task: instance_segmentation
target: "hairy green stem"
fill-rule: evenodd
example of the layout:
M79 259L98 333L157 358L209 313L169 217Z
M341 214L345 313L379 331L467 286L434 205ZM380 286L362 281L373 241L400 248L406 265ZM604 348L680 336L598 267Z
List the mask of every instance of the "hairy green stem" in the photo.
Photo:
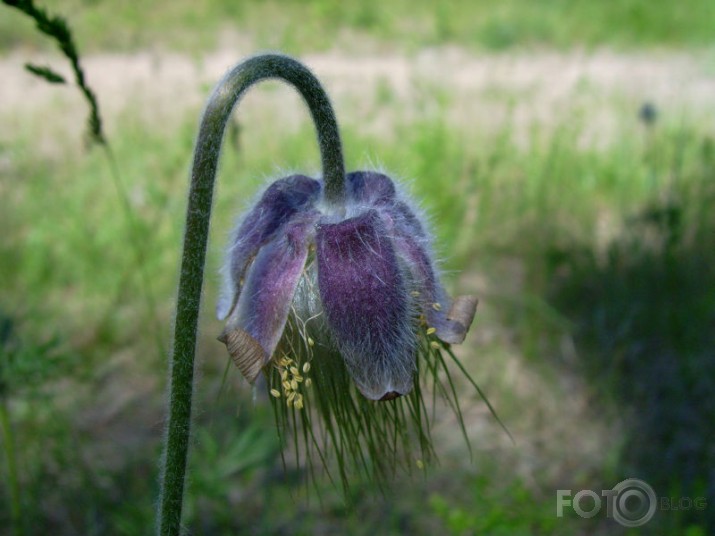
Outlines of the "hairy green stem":
M0 401L0 428L2 434L8 473L7 478L7 484L10 501L11 526L15 535L20 536L24 534L21 511L21 498L17 468L17 460L14 447L14 439L8 411L6 399L3 397Z
M270 78L281 79L292 85L299 91L309 108L315 124L320 148L324 182L324 197L328 205L339 211L344 206L345 186L345 170L339 131L332 107L321 85L311 72L299 62L281 55L269 54L251 58L232 69L217 86L210 98L202 119L195 149L188 204L181 270L178 294L169 393L169 415L164 449L157 531L160 536L179 535L189 441L197 328L215 177L226 123L234 107L244 92L255 83Z

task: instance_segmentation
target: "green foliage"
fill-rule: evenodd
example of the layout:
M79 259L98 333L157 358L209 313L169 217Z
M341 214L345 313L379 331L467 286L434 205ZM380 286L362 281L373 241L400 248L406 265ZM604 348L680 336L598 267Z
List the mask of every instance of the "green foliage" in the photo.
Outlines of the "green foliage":
M430 509L443 521L447 534L457 536L487 534L496 536L547 535L570 534L573 529L571 525L553 515L553 497L540 497L517 479L509 480L507 484L484 478L476 478L471 495L456 501L436 493L431 494L428 501Z
M259 418L229 418L221 419L220 427L215 423L198 423L191 460L190 473L190 487L188 495L186 518L188 522L208 532L233 525L238 514L231 508L227 508L226 499L237 493L255 492L264 474L277 463L280 448L277 435L272 427L266 426L269 416L263 415Z
M44 333L25 333L17 327L19 323L16 319L11 317L0 311L0 397L9 397L25 394L29 391L39 389L48 382L66 376L72 372L73 367L76 363L73 357L64 353L61 344L60 338L56 335L48 335Z
M715 160L710 153L711 138L686 129L675 133L658 133L659 138L650 141L660 149L646 152L645 165L661 188L626 213L627 229L600 254L575 242L548 254L552 263L549 270L563 275L551 278L551 300L576 322L574 333L582 353L581 369L602 392L632 413L632 432L622 451L622 466L648 481L660 494L675 497L706 496L713 482L704 476L715 461L713 449L715 409L708 395L715 387L715 332L703 327L712 322L715 305L715 255L710 238L715 235L715 219L707 208L715 203ZM702 512L676 512L661 524L673 532L688 524L702 521ZM652 158L664 156L670 170L667 174Z
M272 0L235 3L229 0L214 0L203 3L200 10L189 0L164 1L147 3L75 0L51 1L46 4L73 13L73 22L80 31L80 39L94 47L129 50L160 46L188 52L217 46L227 33L250 38L258 49L282 49L294 54L333 48L336 44L353 47L355 37L410 50L428 44L456 44L479 50L495 51L532 47L583 47L610 46L621 48L672 46L708 46L715 31L715 5L709 0L690 0L654 3L647 0L548 0L537 2L526 0L506 0L498 4L485 0L469 1L447 0L436 4L428 0L407 0L348 2L329 0ZM0 46L9 47L34 41L29 30L2 18L0 24Z

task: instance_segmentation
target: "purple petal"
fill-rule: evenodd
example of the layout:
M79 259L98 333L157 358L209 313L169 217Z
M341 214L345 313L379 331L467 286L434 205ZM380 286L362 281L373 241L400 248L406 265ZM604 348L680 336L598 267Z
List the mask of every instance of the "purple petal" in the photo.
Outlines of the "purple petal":
M361 392L368 398L378 400L411 391L415 369L415 345L414 328L409 306L409 299L394 250L385 225L374 209L359 216L334 224L319 225L316 239L319 289L328 325L351 374Z
M428 252L428 246L423 228L416 216L406 204L402 203L389 211L393 224L394 242L397 253L409 270L412 284L411 288L416 302L420 304L428 326L435 328L437 336L444 342L455 344L462 343L473 320L477 302L473 296L461 296L452 301L440 283L432 260Z
M227 344L229 351L244 375L250 382L254 381L261 369L270 359L282 335L296 288L305 266L310 242L314 233L314 226L318 216L315 211L301 216L288 223L278 236L262 248L248 270L244 287L238 302L220 339Z
M389 208L389 212L392 216L393 220L397 223L398 229L402 234L424 242L428 241L428 236L421 221L413 209L406 203L402 201L398 201L393 206Z
M380 173L367 171L352 172L347 174L346 179L348 198L355 203L371 205L379 205L392 203L396 195L396 190L393 181L385 175Z
M294 175L276 181L269 186L255 206L250 211L235 232L228 254L229 259L224 276L224 288L217 307L217 315L220 320L227 317L235 306L241 292L242 281L250 263L256 256L260 248L274 238L279 231L297 214L310 208L317 198L320 190L320 182L302 175Z

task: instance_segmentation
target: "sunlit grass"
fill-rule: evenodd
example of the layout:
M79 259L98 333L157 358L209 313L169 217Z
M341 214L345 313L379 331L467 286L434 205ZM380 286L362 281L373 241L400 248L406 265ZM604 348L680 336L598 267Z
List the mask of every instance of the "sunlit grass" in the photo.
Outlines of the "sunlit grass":
M277 0L235 3L229 0L215 0L203 3L200 9L192 2L185 0L146 3L67 0L48 0L44 5L69 16L81 44L95 49L134 50L146 48L168 48L185 52L216 47L224 41L235 42L250 41L259 49L282 49L295 54L336 47L350 48L369 39L376 48L387 46L413 50L424 45L455 44L479 50L497 51L528 47L590 47L604 45L618 48L710 45L715 27L715 6L708 0L691 0L654 5L646 0L567 1L551 0L536 3L525 0L510 0L497 4L484 0L468 2L450 1L435 4L427 0L405 0L349 2ZM20 45L47 48L35 35L30 23L8 15L0 18L0 49Z

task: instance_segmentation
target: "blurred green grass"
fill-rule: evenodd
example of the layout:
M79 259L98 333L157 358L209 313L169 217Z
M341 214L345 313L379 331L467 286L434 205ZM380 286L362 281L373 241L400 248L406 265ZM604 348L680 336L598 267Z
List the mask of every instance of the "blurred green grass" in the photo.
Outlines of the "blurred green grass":
M401 479L385 499L358 481L351 511L327 481L320 484L321 498L306 497L304 472L294 467L283 470L268 409L252 409L250 394L232 367L223 379L227 359L213 338L221 330L211 314L224 238L238 209L277 169L316 170L318 157L311 126L280 130L278 112L269 110L259 116L266 129L240 118L228 138L219 179L202 317L196 430L187 507L187 526L196 534L316 534L340 532L354 534L615 534L627 532L602 518L554 517L556 488L607 489L628 476L644 477L661 495L715 497L712 383L714 375L715 248L715 134L708 120L664 109L654 125L642 124L628 102L618 102L620 119L611 138L594 147L582 143L589 124L567 112L548 125L527 130L509 115L499 129L455 127L443 117L450 97L439 93L437 111L409 118L397 115L387 133L368 136L351 117L342 117L349 169L368 167L373 159L406 180L431 217L450 286L479 293L482 302L471 342L461 355L518 439L513 450L473 400L470 418L475 460L453 442L448 422L439 430L441 462L421 478ZM16 119L0 147L0 400L9 410L17 449L24 523L28 534L141 534L150 532L155 501L166 357L158 353L124 219L103 155L82 149L59 122L35 115ZM352 4L273 2L243 4L213 3L196 15L188 3L161 4L140 14L132 3L74 2L59 4L90 49L132 49L158 45L181 50L216 46L220 19L236 15L252 42L303 51L333 47L344 28L400 48L448 42L486 51L525 46L708 46L713 4L568 3L553 1L538 6L510 1L493 12L485 3L443 3L436 20L425 3ZM165 332L158 335L168 347L189 164L198 108L171 129L148 127L139 110L120 115L110 137L142 236L145 263ZM712 508L705 512L659 512L644 533L705 535L715 526ZM37 42L28 27L11 25L5 47ZM10 525L5 486L0 489L0 532ZM385 87L377 98L386 108L399 102ZM272 13L284 24L276 34L263 18ZM288 23L300 12L305 26Z
M198 5L187 0L143 3L103 0L50 0L44 3L50 10L64 13L70 18L82 47L89 51L101 49L134 50L159 47L188 52L213 48L228 38L252 42L258 49L273 48L297 53L341 47L387 46L413 50L427 45L452 44L483 51L499 51L529 47L560 48L610 46L618 49L677 46L712 46L715 33L715 6L710 0L688 0L655 4L646 0L546 0L535 2L524 0L508 0L497 3L484 0L466 2L451 0L435 3L428 0L404 0L349 2L336 2L329 0L253 0L246 2L211 0ZM0 22L0 49L8 50L18 46L49 47L34 32L30 24L13 17L1 17Z

